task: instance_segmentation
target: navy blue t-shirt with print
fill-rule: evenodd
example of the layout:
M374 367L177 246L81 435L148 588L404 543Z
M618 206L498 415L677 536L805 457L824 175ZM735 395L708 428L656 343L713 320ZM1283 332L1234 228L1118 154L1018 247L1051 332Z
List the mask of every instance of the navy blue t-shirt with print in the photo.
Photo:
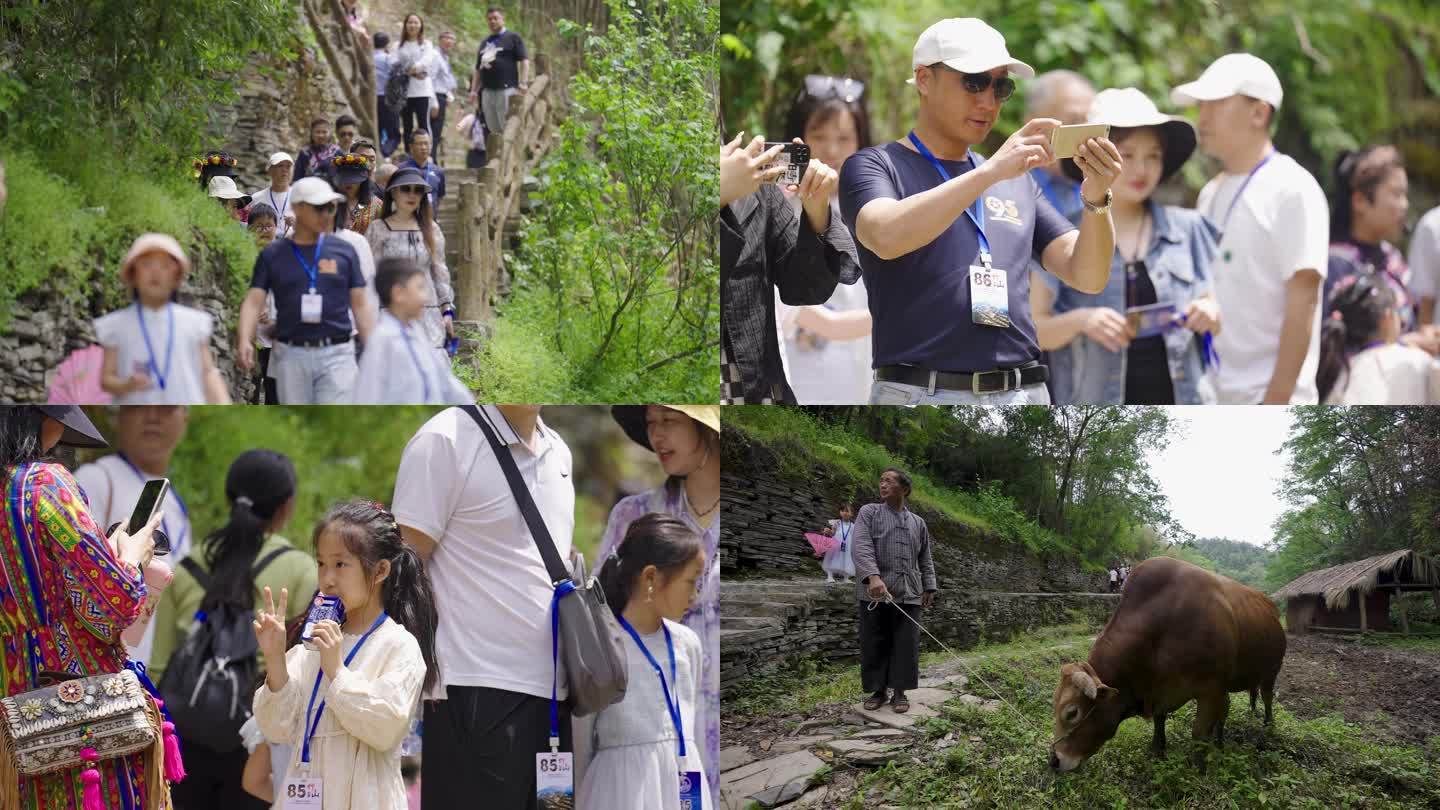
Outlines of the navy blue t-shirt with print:
M979 264L979 241L975 225L964 213L930 244L893 260L883 260L856 241L873 321L872 343L873 367L907 364L940 371L972 372L1021 366L1041 356L1029 303L1029 259L1039 259L1047 245L1075 227L1051 206L1032 177L1025 174L990 186L980 197L994 267L1006 271L1011 326L1004 329L972 323L968 267ZM840 178L840 205L845 224L854 232L859 211L870 201L881 198L902 199L931 189L945 181L926 158L896 141L860 150L845 161ZM940 161L953 179L971 169L970 161Z
M326 339L351 335L350 290L366 286L357 254L352 246L332 235L326 235L317 268L317 290L322 297L322 321L316 324L302 323L300 298L310 290L309 278L292 248L293 242L287 238L276 239L262 250L256 261L250 287L273 292L276 306L276 339L286 342ZM307 262L315 259L316 245L296 245Z
M477 53L476 69L480 71L482 87L486 89L504 89L518 86L518 63L529 58L523 40L516 32L505 30L498 34L492 34L483 41ZM487 70L482 68L483 54L486 47L493 44L498 50L495 60Z

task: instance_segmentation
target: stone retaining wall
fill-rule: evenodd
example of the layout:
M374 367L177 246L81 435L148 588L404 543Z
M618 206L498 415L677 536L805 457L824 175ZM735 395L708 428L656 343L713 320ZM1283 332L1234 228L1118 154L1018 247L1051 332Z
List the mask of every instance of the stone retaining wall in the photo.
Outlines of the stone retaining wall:
M749 620L754 628L727 634L721 641L723 694L745 679L776 670L788 662L807 657L821 657L832 660L858 660L858 603L853 587L834 586L820 589L809 597L767 597L764 582L727 584L722 599L722 615L728 619L738 605L748 605L751 612L780 612L779 621ZM921 616L922 625L953 649L963 650L984 642L1004 642L1039 628L1081 621L1100 628L1119 604L1119 595L1079 593L1061 594L980 592L946 592ZM933 641L922 635L922 651L942 651ZM768 598L789 598L791 602L767 602Z
M859 481L835 468L816 465L804 480L782 474L773 452L741 430L728 428L722 435L722 523L719 552L725 578L765 575L790 576L818 572L818 563L803 535L805 531L819 531L834 517L838 502L849 497L859 504L878 501L874 481ZM1106 584L1104 572L1086 572L1074 558L1036 555L1014 541L977 529L920 504L912 507L925 520L936 543L932 553L942 589L1048 593L1104 591Z

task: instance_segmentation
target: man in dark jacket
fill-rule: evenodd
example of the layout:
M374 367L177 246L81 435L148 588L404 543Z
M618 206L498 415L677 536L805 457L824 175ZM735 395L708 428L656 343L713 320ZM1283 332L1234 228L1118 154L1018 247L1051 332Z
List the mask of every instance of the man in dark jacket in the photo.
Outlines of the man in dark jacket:
M838 214L832 215L831 198L839 180L834 169L811 159L799 184L789 188L800 197L802 216L798 216L773 181L784 172L783 164L771 165L782 149L778 146L765 150L761 136L742 148L743 133L721 147L721 401L727 404L797 402L784 373L777 332L774 290L778 289L781 301L790 305L824 304L838 283L855 283L860 271L853 239Z

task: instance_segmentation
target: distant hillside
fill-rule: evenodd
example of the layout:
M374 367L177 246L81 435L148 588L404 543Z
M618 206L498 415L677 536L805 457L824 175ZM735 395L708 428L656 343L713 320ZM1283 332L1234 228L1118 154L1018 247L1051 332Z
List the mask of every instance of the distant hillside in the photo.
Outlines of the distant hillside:
M1266 568L1274 553L1255 544L1221 538L1203 538L1194 541L1193 549L1213 561L1217 572L1250 586L1263 590Z

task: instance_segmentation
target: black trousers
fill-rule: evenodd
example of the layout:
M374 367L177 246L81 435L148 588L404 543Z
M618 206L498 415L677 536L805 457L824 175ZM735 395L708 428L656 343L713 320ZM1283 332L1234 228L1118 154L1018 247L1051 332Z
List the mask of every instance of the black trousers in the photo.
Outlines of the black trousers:
M402 145L408 153L412 133L417 130L422 130L431 133L430 120L428 112L432 97L413 97L407 99L406 103L401 112L403 127L403 140ZM432 153L434 137L432 133Z
M271 377L267 376L269 363L273 350L269 348L259 348L258 353L258 363L259 377L257 381L257 389L263 393L262 402L256 404L273 405L278 405L277 381Z
M176 810L268 810L270 805L245 793L242 787L242 777L248 754L243 747L237 747L236 751L221 754L199 745L186 745L182 744L182 754L187 773L186 779L171 786L172 797Z
M444 141L447 106L447 95L443 93L436 93L439 110L438 116L434 121L431 128L433 143L433 152L436 163L440 163L441 151L441 145Z
M427 808L485 807L489 810L537 810L536 754L549 752L550 699L490 688L449 686L446 700L425 702L421 770L422 805ZM563 703L560 707L561 752L573 752L569 709Z
M380 131L380 140L379 147L382 155L388 157L395 151L399 143L401 125L398 114L390 109L386 104L384 95L380 95L377 99L377 108L378 124Z
M922 607L915 605L900 605L892 603L880 603L871 611L869 601L858 602L862 685L865 692L876 693L883 689L909 690L918 687L919 647L920 633L918 627L903 615L901 610L919 622Z

